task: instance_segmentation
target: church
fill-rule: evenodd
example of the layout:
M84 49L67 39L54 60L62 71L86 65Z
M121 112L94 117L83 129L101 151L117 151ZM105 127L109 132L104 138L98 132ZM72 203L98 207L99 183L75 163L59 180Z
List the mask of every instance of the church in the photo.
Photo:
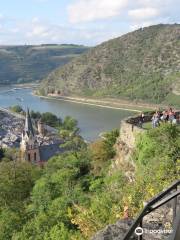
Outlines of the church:
M29 111L29 109L27 109L24 128L22 132L22 137L20 145L20 155L21 161L27 161L33 164L40 165L42 165L46 162L52 157L63 152L63 149L60 148L60 141L58 142L52 143L52 140L51 142L50 140L48 144L43 145L43 142L38 140L38 135L42 136L45 132L45 127L41 120L38 121L38 127L37 125L38 132L35 131L33 125L31 117Z

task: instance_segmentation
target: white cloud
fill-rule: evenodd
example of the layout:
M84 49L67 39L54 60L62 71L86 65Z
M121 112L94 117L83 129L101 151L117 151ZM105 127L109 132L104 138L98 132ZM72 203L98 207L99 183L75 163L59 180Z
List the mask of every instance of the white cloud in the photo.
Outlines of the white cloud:
M41 11L30 20L25 20L18 18L0 15L0 43L5 44L31 44L54 43L73 43L89 45L95 45L112 38L117 37L131 30L134 30L138 28L161 23L168 23L179 22L179 17L180 5L178 5L179 0L103 0L71 0L71 3L68 8L69 20L70 21L77 24L61 23L61 18L57 19L55 24L46 19L42 20ZM32 0L34 1L45 1L43 0ZM106 22L102 20L106 18Z
M159 7L157 6L162 7L164 7L168 5L169 7L172 3L173 4L178 1L180 0L136 0L137 4L138 4L145 7Z
M34 17L33 16L32 23L38 23L40 21L38 17Z
M13 22L13 26L11 25L8 27L2 27L2 30L0 25L1 38L0 41L1 44L13 44L17 45L22 44L33 44L54 43L72 43L88 45L94 45L110 38L111 37L119 35L118 32L116 35L109 30L103 27L99 28L94 28L90 29L84 26L84 28L58 25L49 23L44 21L37 17L35 17L29 21L23 21L25 22L17 21Z
M128 11L128 15L132 18L136 20L140 20L149 19L156 17L160 14L159 10L155 8L150 8L151 7L147 8L142 8L130 10Z
M10 29L10 32L14 33L18 33L20 30L20 29L15 27L15 28Z
M4 18L4 15L0 13L0 20Z
M28 32L27 33L27 37L32 37L41 36L41 37L49 35L48 34L48 30L45 26L41 25L35 25L37 26L33 26L31 30Z
M104 19L120 15L122 9L127 5L128 1L129 0L76 0L75 2L68 6L69 21L72 23L76 23L92 21L100 19Z

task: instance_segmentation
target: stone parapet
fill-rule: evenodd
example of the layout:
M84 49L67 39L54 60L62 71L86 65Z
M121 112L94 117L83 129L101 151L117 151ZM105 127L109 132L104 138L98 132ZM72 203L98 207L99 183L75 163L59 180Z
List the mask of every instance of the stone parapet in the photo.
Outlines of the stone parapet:
M120 135L119 140L125 143L129 148L133 149L135 146L136 136L141 133L145 131L145 130L133 124L128 123L126 120L121 122Z

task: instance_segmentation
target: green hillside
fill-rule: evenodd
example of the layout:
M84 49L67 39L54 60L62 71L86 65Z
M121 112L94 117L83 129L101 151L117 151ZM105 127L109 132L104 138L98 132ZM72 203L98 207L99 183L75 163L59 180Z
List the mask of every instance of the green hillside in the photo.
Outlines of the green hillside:
M61 91L62 94L72 95L99 96L103 96L122 98L133 100L142 100L147 102L158 103L165 102L176 106L180 100L180 24L166 25L161 24L140 29L117 38L103 43L96 47L91 49L86 53L75 59L66 65L52 72L42 83L42 87L46 89L46 94L55 90Z
M45 44L47 45L31 46L0 46L0 84L19 83L30 82L34 81L39 80L46 77L51 71L67 63L71 60L76 56L82 53L88 49L84 46L72 45L57 45Z

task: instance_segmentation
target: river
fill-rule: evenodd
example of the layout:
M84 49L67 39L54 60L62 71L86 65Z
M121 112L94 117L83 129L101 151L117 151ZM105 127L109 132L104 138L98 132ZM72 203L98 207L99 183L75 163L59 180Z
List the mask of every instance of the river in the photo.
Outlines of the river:
M64 100L46 99L40 98L32 95L32 89L16 89L15 91L13 87L0 87L0 107L7 107L14 105L21 105L24 109L28 107L32 110L36 111L45 112L51 112L55 114L59 117L63 118L68 115L78 120L78 124L81 131L81 135L88 141L92 141L98 138L99 134L102 132L111 130L115 128L120 128L120 123L122 119L135 114L134 112L127 111L115 109L111 109L98 107L94 106L84 105L80 103L75 103L63 101Z

